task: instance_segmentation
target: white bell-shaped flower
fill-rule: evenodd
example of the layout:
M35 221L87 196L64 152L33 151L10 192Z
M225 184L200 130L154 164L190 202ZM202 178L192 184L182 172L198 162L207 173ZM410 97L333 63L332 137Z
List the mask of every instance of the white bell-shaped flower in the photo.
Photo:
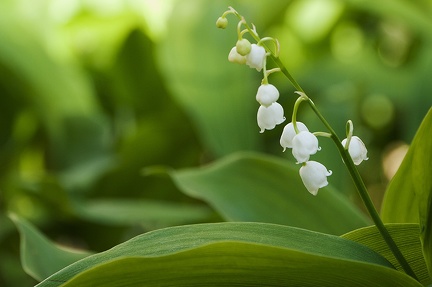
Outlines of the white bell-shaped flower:
M275 86L270 84L262 84L258 89L256 96L256 100L263 106L267 107L278 100L279 96L279 92Z
M256 44L252 44L251 47L250 53L245 56L246 58L246 64L251 68L255 68L259 73L262 69L265 61L266 53L266 52L265 48Z
M237 51L236 47L233 47L230 52L228 56L228 60L233 63L244 64L246 63L246 57L239 54Z
M316 136L308 131L302 131L295 135L292 141L292 154L296 159L298 163L302 163L308 161L310 156L316 153L320 148L318 145L318 140Z
M348 151L355 165L359 165L363 160L368 160L367 154L367 150L365 146L365 145L360 138L356 136L352 136L348 149ZM345 147L347 139L342 140L342 145Z
M318 162L314 161L306 161L300 169L299 173L304 185L309 192L313 195L317 195L318 189L324 187L328 185L327 177L331 175L333 171L327 169L324 165Z
M296 134L293 123L291 122L284 127L280 140L280 143L283 148L283 152L284 151L288 148L292 148L292 141ZM309 131L307 127L301 122L297 121L297 127L299 131L299 132L304 131Z
M285 121L284 113L283 108L279 103L276 102L267 107L261 105L258 110L257 117L258 126L261 128L260 132L263 133L265 129L270 130L274 128L277 124L280 124Z

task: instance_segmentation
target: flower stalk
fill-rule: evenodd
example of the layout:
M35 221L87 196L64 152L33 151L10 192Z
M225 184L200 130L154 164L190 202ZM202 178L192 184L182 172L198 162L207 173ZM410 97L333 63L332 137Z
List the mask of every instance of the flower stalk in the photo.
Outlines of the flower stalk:
M345 149L336 133L324 117L317 108L311 99L307 97L307 102L316 115L328 130L330 133L330 137L334 142L349 172L359 194L369 214L378 230L391 251L405 272L406 273L418 281L418 279L416 275L386 228L379 215L370 197L366 187L347 149ZM300 85L296 82L291 81L291 76L286 69L281 61L277 59L276 63L283 73L284 70L289 76L288 78L294 87L300 91L303 91Z
M409 275L415 279L418 280L416 275L386 228L379 215L367 191L367 189L350 155L349 156L348 150L344 148L339 140L336 135L332 135L331 139L332 138L336 144L339 151L342 157L353 180L359 194L368 212L384 240L401 266L404 271Z
M260 38L254 26L250 27L246 20L233 8L229 6L229 10L222 15L222 19L229 14L234 14L239 18L240 22L238 28L239 40L245 32L248 32L258 45L266 50L266 56L270 57L276 65L276 69L284 74L297 91L295 92L300 95L295 104L292 119L292 126L289 124L285 127L287 136L282 135L281 140L281 144L284 149L293 145L294 152L294 144L290 141L295 141L291 137L295 138L298 134L302 133L299 138L304 138L304 135L309 132L301 131L298 127L296 118L297 110L301 102L305 101L327 129L329 133L319 132L314 134L332 138L347 168L359 194L369 214L383 238L404 271L410 276L418 281L417 277L386 228L379 215L369 195L366 187L356 167L352 157L349 151L350 142L352 138L352 122L348 121L349 129L345 145L343 144L333 129L301 87L288 71L279 58L279 42L271 38ZM307 189L313 194L316 195L318 188L327 185L326 177L332 173L319 163L311 161L308 161L309 157L303 158L297 162L302 164L300 174L307 188L307 184L314 185ZM258 115L258 122L261 128L261 133L266 129L271 129L282 120L283 115L278 115L275 118L275 113L267 115L267 109L261 105ZM357 148L356 150L360 155L357 164L367 159L366 153L362 154L362 149ZM264 78L262 84L268 84L267 77L268 73L265 66L265 57L263 62ZM320 177L310 176L312 174L309 170L317 171L322 174ZM267 42L274 43L274 53L267 44ZM304 142L309 143L312 141L307 138ZM260 67L250 66L260 71ZM316 153L315 148L309 154ZM357 143L361 142L361 139L356 139ZM240 31L242 25L245 29ZM289 130L293 127L293 131ZM318 178L320 182L316 181Z
M410 276L417 280L419 280L405 258L383 223L370 197L366 187L347 149L345 149L336 133L317 108L311 99L307 98L306 100L309 105L316 115L332 135L330 137L334 142L350 174L358 192L369 214L384 240L404 271ZM272 58L278 66L282 72L296 89L304 93L304 91L301 87L293 78L289 73L279 58L272 57Z

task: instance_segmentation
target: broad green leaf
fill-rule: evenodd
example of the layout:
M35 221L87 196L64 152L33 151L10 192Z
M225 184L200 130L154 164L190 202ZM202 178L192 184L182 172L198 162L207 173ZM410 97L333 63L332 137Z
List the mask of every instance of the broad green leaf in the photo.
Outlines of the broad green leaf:
M422 246L419 238L420 232L418 224L387 224L386 227L392 237L400 249L402 253L412 268L420 282L424 285L432 284L432 281L428 273L422 250ZM401 271L403 270L379 232L375 226L370 226L364 228L358 229L343 235L341 237L357 242L366 246L380 254L392 263L397 269Z
M211 224L201 224L166 228L140 235L107 251L88 257L69 266L54 274L39 284L38 287L47 286L58 286L80 273L101 264L127 257L141 256L151 258L156 258L174 254L183 251L198 248L209 244L230 241L242 242L253 244L253 248L259 253L267 253L267 249L276 248L278 253L288 249L306 256L310 255L317 259L315 268L319 269L321 262L327 264L330 259L336 260L333 266L335 269L352 264L353 271L363 273L357 268L362 264L368 265L367 270L374 269L385 270L380 276L385 277L387 273L394 274L396 278L406 278L404 274L395 271L388 261L370 249L355 242L334 236L286 226L262 223L215 223ZM230 257L227 252L225 259L219 259L221 264L229 264L234 257L242 256L235 253ZM278 260L279 264L293 267L288 257L281 256ZM198 260L201 260L195 256L205 258L207 251L196 251L205 253L194 256ZM126 281L128 277L127 270L122 276ZM235 251L236 248L228 248L225 252ZM143 277L150 276L150 274L141 273ZM307 277L312 277L311 272L307 272ZM194 270L190 270L182 274L188 274ZM134 268L130 265L125 265L129 268ZM314 259L309 263L313 263Z
M80 251L68 249L56 245L39 232L35 227L25 220L15 215L9 215L19 230L21 237L20 249L22 266L25 271L35 279L40 281L44 279L66 266L92 254L91 252L85 251Z
M329 257L319 256L290 249L257 244L234 242L221 242L166 256L158 257L131 257L123 258L99 265L80 274L65 284L64 287L85 286L228 286L390 286L421 286L418 282L402 273L389 268L378 265Z
M366 226L368 222L365 218L349 200L329 187L322 189L316 197L312 196L305 188L299 175L299 167L285 160L273 157L251 153L237 153L220 160L204 168L196 168L177 171L170 173L179 188L188 195L204 200L216 209L228 221L248 221L274 223L298 227L331 234L340 235L357 228Z
M432 127L432 110L431 108L420 126L400 167L388 186L384 199L381 212L383 221L388 222L411 223L420 223L421 239L423 243L424 253L429 270L432 270L432 258L431 254L432 248L432 179L431 175L432 171L432 139L431 135Z
M152 229L189 223L205 222L213 215L213 211L207 207L202 205L150 200L137 200L107 199L103 199L77 203L75 207L77 215L85 219L106 224L115 225L122 225L139 224Z

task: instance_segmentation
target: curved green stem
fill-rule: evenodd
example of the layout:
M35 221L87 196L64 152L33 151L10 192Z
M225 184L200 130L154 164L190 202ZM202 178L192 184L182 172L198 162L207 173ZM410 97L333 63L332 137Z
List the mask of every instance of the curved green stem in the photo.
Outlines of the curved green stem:
M352 178L362 200L368 212L380 233L395 257L405 272L406 273L417 280L418 279L411 267L406 260L383 223L369 195L366 187L347 149L345 149L336 133L317 108L311 99L309 97L307 101L309 105L320 120L325 126L331 134L331 138L335 143L342 158ZM278 64L281 70L287 77L296 89L303 91L303 90L297 82L291 80L292 78L279 59L275 62Z
M302 92L300 96L295 102L292 114L292 123L296 134L300 133L299 132L299 129L298 129L296 117L298 109L302 101L304 101L308 100L307 96L303 93Z
M350 144L353 134L353 124L351 120L348 120L347 122L347 126L346 130L347 130L346 134L347 138L346 142L344 146L345 149L349 149Z
M336 133L314 104L312 100L308 98L307 102L317 116L329 131L332 139L336 145L341 156L353 180L359 194L368 212L380 233L395 257L405 272L418 281L417 277L386 228L379 215L370 197L366 187L347 149L345 149ZM296 81L291 83L299 90L303 91ZM282 71L287 69L280 67ZM283 64L279 61L282 66Z
M408 263L386 228L373 204L366 187L347 149L345 149L336 133L327 121L319 111L311 99L306 96L303 100L307 101L309 105L320 120L331 134L330 138L334 141L341 156L350 174L362 200L378 230L389 247L395 257L405 272L406 273L418 281L418 279L411 267ZM275 63L280 69L280 70L288 79L297 91L304 93L304 91L291 75L278 57L273 52L270 56ZM245 20L244 25L252 37L264 47L268 51L272 50L267 46L265 42L260 42L261 40L255 30L251 29ZM244 18L233 9L232 8L233 13L241 20Z
M373 204L373 203L367 191L367 189L358 171L355 167L352 159L348 152L342 145L339 139L333 133L331 137L336 144L339 151L344 161L355 184L362 200L368 211L368 212L380 233L395 257L405 272L406 273L415 279L418 280L418 279L411 267L403 255L395 242L386 228Z

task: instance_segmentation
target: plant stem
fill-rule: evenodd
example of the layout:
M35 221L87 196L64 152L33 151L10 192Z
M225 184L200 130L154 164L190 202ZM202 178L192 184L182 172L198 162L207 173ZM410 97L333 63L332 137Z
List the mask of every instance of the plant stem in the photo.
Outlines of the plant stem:
M332 133L332 138L335 143L337 143L337 147L344 161L353 180L361 198L371 217L377 228L398 262L406 273L418 281L418 279L411 267L403 255L383 223L368 193L365 185L357 169L354 165L353 161L351 157L347 151L342 145L339 139Z
M412 277L418 281L417 277L386 228L379 215L369 195L366 187L347 149L345 149L336 133L327 121L318 110L313 102L310 98L306 98L308 103L314 112L330 133L332 139L335 143L342 158L351 176L359 194L368 212L384 240L406 274ZM278 57L277 58L272 52L270 56L281 71L288 79L297 91L304 92L302 88L291 75ZM249 25L244 21L244 25L254 39L258 42L261 40L255 31L251 29ZM260 43L268 51L272 51L265 43ZM236 12L235 13L240 19L244 19Z
M406 273L418 281L418 279L411 267L408 263L383 223L369 195L366 187L347 149L345 149L341 143L341 141L333 129L316 107L314 103L308 98L307 102L320 120L324 124L331 134L331 138L335 143L342 158L353 180L359 194L368 212L380 233L395 257L405 272ZM280 59L272 57L275 62L284 74L290 81L296 89L303 92L303 90L297 82L293 78L286 69Z

